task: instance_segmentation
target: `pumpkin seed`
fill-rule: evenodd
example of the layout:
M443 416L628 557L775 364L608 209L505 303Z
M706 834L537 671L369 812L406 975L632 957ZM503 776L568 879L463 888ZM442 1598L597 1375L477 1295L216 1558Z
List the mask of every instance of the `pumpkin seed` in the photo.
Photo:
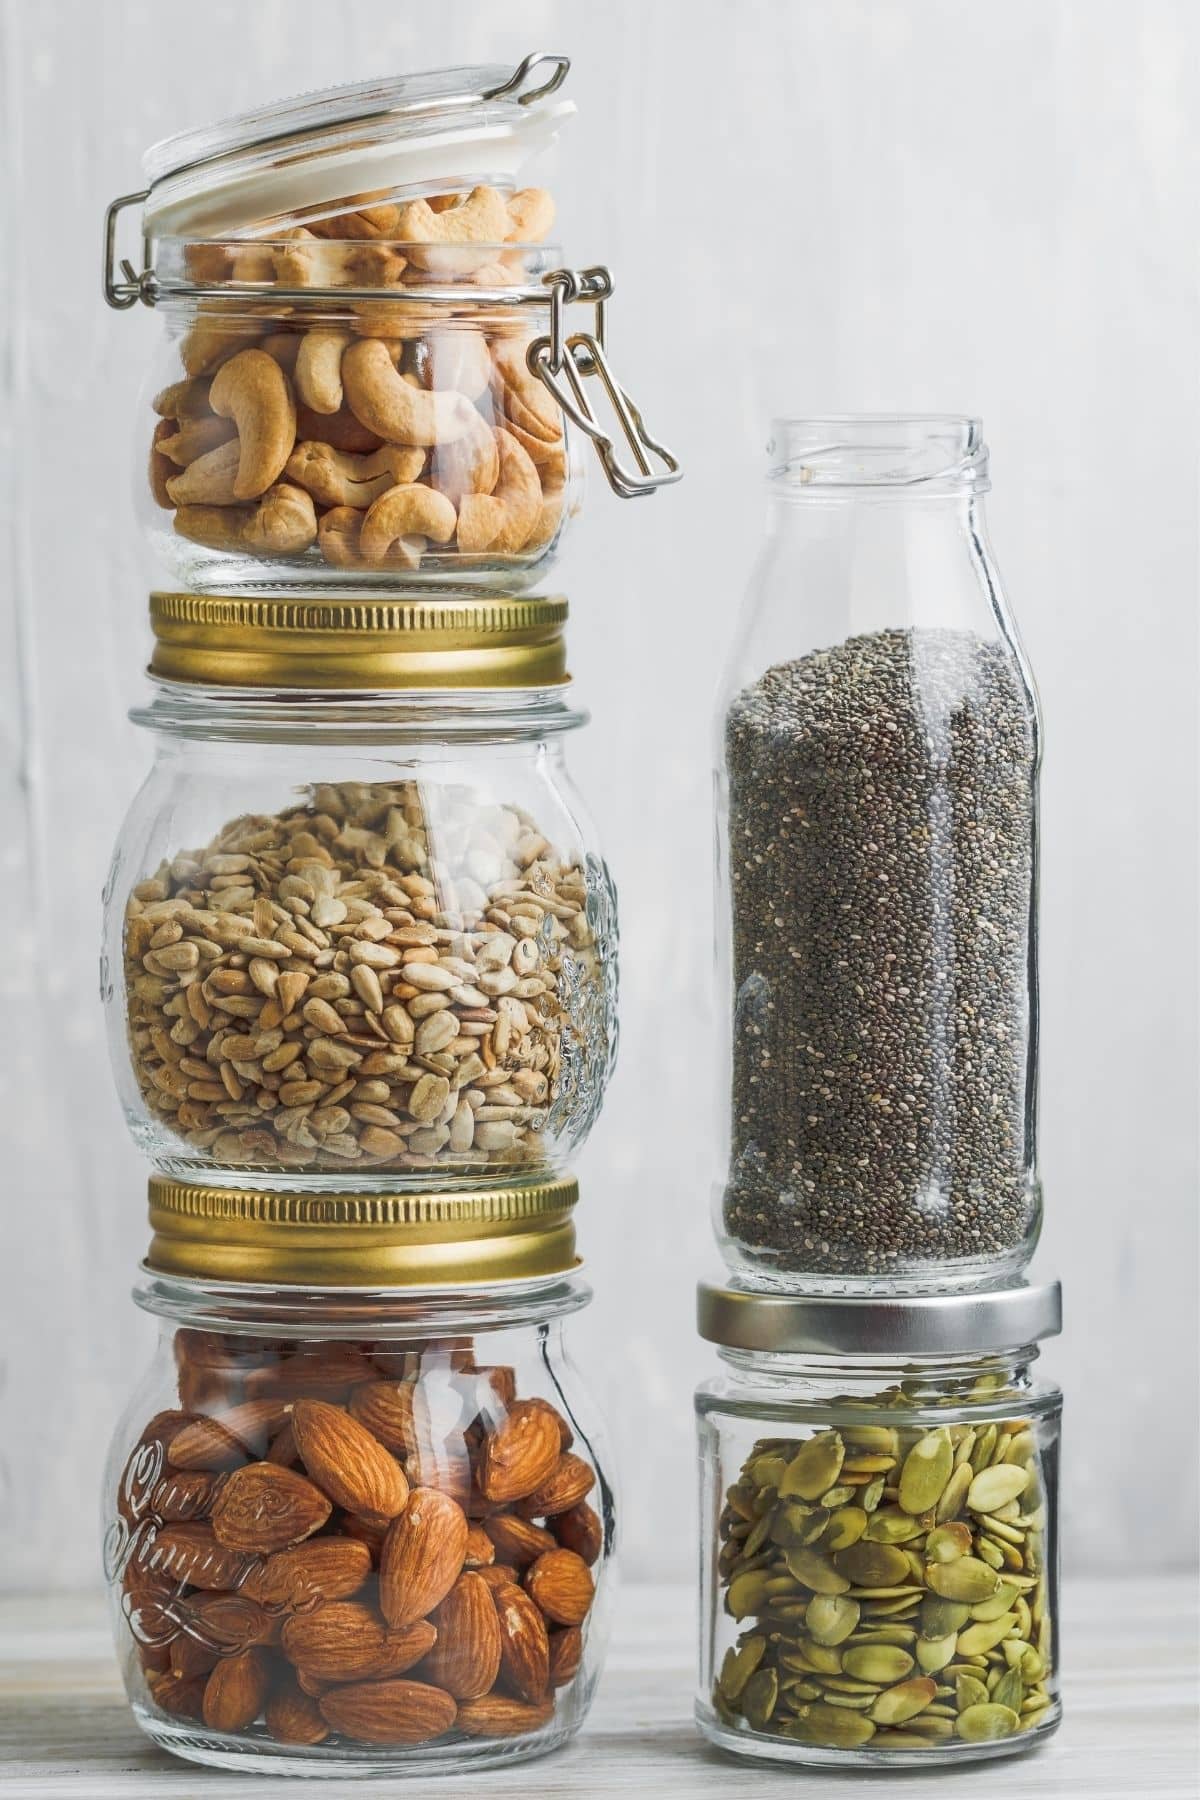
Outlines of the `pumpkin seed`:
M882 1644L852 1647L845 1652L842 1659L843 1669L849 1674L861 1680L880 1683L893 1683L904 1679L914 1668L914 1659L907 1651L895 1646Z
M878 1689L872 1688L864 1693L850 1695L828 1690L823 1694L823 1702L831 1706L862 1713L869 1713Z
M912 1678L889 1688L879 1695L871 1710L870 1716L877 1724L894 1725L911 1719L930 1705L936 1694L936 1684L927 1678Z
M858 1713L830 1706L824 1702L815 1702L804 1713L783 1727L784 1734L793 1739L815 1746L850 1749L861 1747L873 1737L876 1728L869 1719Z
M967 1656L985 1654L996 1646L1006 1637L1016 1624L1016 1616L1012 1613L1006 1613L994 1620L973 1623L960 1634L958 1640L958 1652Z
M1005 1567L1005 1557L999 1546L992 1540L984 1536L980 1535L976 1541L975 1548L978 1556L998 1573Z
M767 1648L766 1638L756 1635L749 1638L738 1648L730 1648L723 1662L718 1685L727 1702L736 1703L747 1682L761 1663Z
M746 1683L742 1696L742 1712L748 1724L755 1730L765 1730L777 1705L779 1690L778 1676L774 1669L766 1668L755 1672Z
M976 1474L969 1487L966 1503L969 1509L977 1514L994 1513L996 1509L1017 1498L1025 1491L1029 1475L1024 1467L1008 1463L996 1463Z
M801 1666L808 1672L823 1675L839 1675L842 1667L842 1653L835 1647L823 1645L814 1641L807 1641L799 1658Z
M859 1622L861 1608L858 1602L840 1594L823 1594L817 1593L808 1606L805 1622L809 1634L815 1643L828 1646L837 1646L853 1633Z
M727 1600L728 1610L735 1619L740 1620L758 1611L767 1597L767 1578L761 1570L754 1570L734 1577L728 1589Z
M902 1551L893 1546L874 1543L864 1539L834 1555L834 1564L839 1573L847 1578L846 1585L853 1583L863 1587L880 1588L894 1587L904 1581L909 1572L908 1562Z
M915 1653L918 1665L928 1673L938 1672L946 1667L955 1657L957 1646L957 1636L952 1632L939 1638L918 1637L915 1647Z
M779 1498L797 1497L807 1500L816 1500L836 1482L845 1454L843 1441L836 1431L821 1433L807 1441L790 1461L778 1485Z
M859 1502L865 1512L871 1513L878 1507L884 1495L886 1484L882 1475L869 1483L860 1491Z
M976 1475L987 1467L991 1461L998 1435L998 1426L993 1422L979 1432L970 1460L969 1465Z
M987 1703L988 1699L988 1691L985 1684L972 1675L964 1674L959 1675L956 1680L956 1688L957 1708L960 1713L970 1707Z
M930 1638L939 1638L949 1634L957 1634L973 1615L972 1610L964 1603L929 1594L922 1602L920 1612L922 1634Z
M784 1502L776 1508L771 1518L770 1533L773 1542L783 1548L799 1547L813 1542L824 1532L829 1520L829 1512L823 1507L812 1508L797 1502Z
M936 1526L928 1534L925 1547L927 1559L932 1562L949 1562L969 1552L973 1543L970 1528L960 1520Z
M936 1506L945 1489L953 1471L954 1449L949 1433L943 1426L921 1435L904 1460L899 1479L899 1503L905 1512L915 1515L925 1513Z
M1016 1587L1009 1582L1003 1580L993 1596L986 1600L972 1605L970 1609L970 1618L983 1623L998 1618L1011 1609L1018 1596Z
M1010 1708L992 1703L984 1703L970 1706L960 1713L955 1728L958 1736L965 1742L983 1742L1010 1736L1018 1727L1020 1716Z
M1006 1706L1015 1712L1019 1713L1025 1697L1025 1687L1019 1668L1009 1668L1002 1676L991 1692L991 1699L994 1704Z
M805 1547L788 1550L785 1554L785 1561L790 1572L796 1579L815 1593L834 1594L844 1593L851 1585L850 1579L817 1550Z
M965 1462L954 1470L937 1504L935 1511L936 1522L940 1524L954 1519L960 1511L973 1478L970 1462Z
M973 1556L964 1556L949 1563L927 1565L926 1576L930 1588L943 1598L974 1604L987 1599L996 1592L1000 1582L996 1571L986 1563Z
M841 1505L830 1515L829 1522L821 1536L820 1548L827 1553L847 1548L862 1538L868 1527L869 1515L857 1505Z
M905 1512L899 1507L881 1506L870 1517L864 1534L873 1542L900 1544L917 1537L926 1529L921 1520Z
M849 1449L866 1454L881 1454L895 1459L899 1453L899 1439L897 1431L892 1427L856 1426L841 1428L843 1440Z

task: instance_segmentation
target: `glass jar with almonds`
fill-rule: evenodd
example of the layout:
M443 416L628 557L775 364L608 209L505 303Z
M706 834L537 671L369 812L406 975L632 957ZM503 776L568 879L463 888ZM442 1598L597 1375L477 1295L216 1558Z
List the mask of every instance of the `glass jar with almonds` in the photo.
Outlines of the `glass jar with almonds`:
M579 1729L598 1679L605 1637L605 1567L613 1542L613 1509L596 1422L563 1346L565 1322L590 1296L577 1274L493 1286L414 1291L238 1286L146 1273L135 1298L162 1321L159 1351L118 1429L107 1474L105 1560L121 1669L137 1723L158 1745L198 1763L303 1775L431 1772L539 1755Z
M724 1373L697 1393L701 1473L702 1596L698 1723L709 1740L734 1754L829 1766L917 1767L1020 1752L1041 1743L1059 1724L1057 1484L1061 1395L1029 1373L1039 1339L1060 1329L1060 1296L1057 1284L975 1296L883 1301L772 1296L702 1286L699 1296L699 1331L719 1347Z
M362 1190L536 1180L561 1169L593 1124L615 1058L616 930L614 890L564 761L563 737L585 719L563 699L562 601L536 600L360 608L224 601L156 597L157 668L170 675L133 719L156 736L156 760L121 833L108 884L103 982L116 1083L135 1141L160 1167L176 1174ZM297 688L250 692L226 684L267 675Z
M612 375L605 351L605 311L613 283L606 269L570 270L550 238L557 208L536 167L572 106L559 95L568 59L535 55L515 69L460 69L308 95L156 146L145 156L146 190L114 202L108 217L104 292L113 306L155 305L166 327L138 408L137 508L155 552L174 578L193 588L498 586L520 591L544 573L582 496L582 462L567 420L594 444L614 491L639 494L677 476L674 458L652 439ZM141 270L115 268L119 214L133 204L142 212Z

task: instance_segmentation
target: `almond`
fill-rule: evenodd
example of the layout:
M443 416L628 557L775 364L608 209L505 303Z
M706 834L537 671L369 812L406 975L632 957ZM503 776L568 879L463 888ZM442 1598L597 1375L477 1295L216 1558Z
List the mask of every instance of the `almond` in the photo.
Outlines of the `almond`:
M333 1344L326 1349L316 1348L303 1350L276 1363L256 1368L246 1378L246 1392L253 1397L268 1396L291 1399L316 1395L326 1399L344 1399L354 1385L368 1379L374 1371L367 1357L349 1345Z
M465 1702L459 1707L456 1723L458 1729L473 1737L507 1737L524 1735L540 1729L552 1720L554 1712L554 1703L550 1698L531 1704L493 1693L481 1699Z
M556 1548L539 1557L526 1572L524 1582L527 1591L547 1618L564 1625L580 1624L590 1609L594 1592L594 1583L586 1563L574 1551Z
M168 1526L160 1531L146 1552L146 1570L201 1589L220 1590L235 1587L246 1569L246 1558L235 1550L218 1543L211 1524L191 1522Z
M550 1685L556 1689L568 1685L574 1678L581 1664L583 1649L583 1634L580 1626L570 1626L554 1631L550 1636L550 1654L549 1673Z
M416 1452L418 1445L417 1430L414 1423L415 1383L383 1380L372 1380L355 1387L350 1394L347 1406L351 1416L366 1428L386 1448L399 1455L407 1456Z
M322 1715L336 1731L363 1742L386 1744L416 1744L441 1736L455 1724L457 1708L451 1695L431 1685L406 1680L389 1680L337 1687L321 1697L319 1704Z
M266 1451L265 1460L286 1467L293 1467L299 1465L300 1459L294 1431L290 1419L272 1439Z
M575 1551L589 1567L595 1564L603 1550L604 1534L602 1521L596 1512L587 1504L578 1504L567 1511L554 1516L550 1523L550 1528L561 1547Z
M493 1593L505 1585L515 1585L519 1583L519 1572L510 1565L496 1563L478 1568L475 1571L486 1584Z
M249 1573L240 1591L262 1605L298 1612L311 1610L314 1606L351 1597L361 1589L371 1573L371 1555L367 1546L347 1536L313 1539L294 1548L277 1551Z
M257 1400L243 1403L215 1414L194 1418L174 1434L168 1449L168 1459L175 1468L215 1471L229 1470L263 1455L272 1436L286 1422L287 1408L274 1400Z
M501 1660L501 1630L493 1597L487 1586L475 1573L463 1572L432 1616L431 1623L437 1628L437 1642L424 1661L421 1672L433 1685L445 1689L457 1700L478 1698L490 1691L498 1676Z
M180 1631L171 1641L169 1649L169 1666L172 1674L181 1680L196 1678L206 1678L220 1660L220 1652L186 1631Z
M443 1600L462 1570L470 1528L463 1510L451 1497L427 1488L414 1488L401 1515L390 1526L382 1551L379 1578L381 1610L394 1628L425 1617Z
M550 1408L539 1402L516 1401L499 1425L485 1437L479 1473L479 1487L489 1501L512 1501L529 1495L548 1477L557 1464L562 1446L557 1417Z
M223 1732L236 1732L253 1723L262 1709L269 1688L269 1658L262 1648L249 1648L234 1655L222 1658L208 1677L204 1690L202 1711L204 1724L210 1729Z
M264 1717L267 1730L278 1742L300 1745L320 1744L329 1734L329 1727L322 1715L315 1699L305 1694L296 1682L285 1679L272 1693L266 1704Z
M296 1471L261 1461L233 1471L217 1499L212 1513L212 1528L219 1543L229 1548L263 1554L291 1546L309 1537L324 1525L333 1509L330 1500L314 1484Z
M200 1723L203 1716L203 1701L207 1677L181 1678L168 1671L148 1677L148 1686L154 1703L164 1712L174 1717Z
M517 1503L516 1511L525 1518L551 1517L567 1511L582 1501L594 1486L595 1476L591 1467L579 1457L569 1452L563 1452L550 1474L533 1492Z
M396 1517L403 1509L408 1496L408 1484L399 1463L371 1432L341 1408L319 1400L305 1399L294 1402L291 1421L299 1453L310 1475L339 1507L370 1522L384 1523Z
M176 1523L207 1517L226 1477L222 1475L203 1471L187 1471L173 1470L164 1475L154 1488L151 1503L152 1512L162 1523Z
M549 1636L543 1615L529 1595L515 1586L508 1585L495 1590L492 1597L501 1632L501 1664L504 1683L523 1702L537 1702L545 1695L549 1681Z
M471 1524L469 1528L465 1564L467 1568L476 1568L492 1564L495 1559L495 1546L480 1524Z
M527 1521L507 1514L486 1519L482 1526L493 1545L496 1553L503 1561L523 1569L545 1553L558 1547L556 1538L549 1532Z
M194 1604L193 1612L199 1632L225 1654L257 1645L268 1645L277 1635L277 1621L261 1606L242 1592L219 1592L206 1595Z
M282 1647L287 1658L307 1674L321 1681L354 1681L405 1672L425 1656L436 1641L436 1629L423 1620L393 1631L373 1608L359 1602L336 1602L288 1619L283 1626Z

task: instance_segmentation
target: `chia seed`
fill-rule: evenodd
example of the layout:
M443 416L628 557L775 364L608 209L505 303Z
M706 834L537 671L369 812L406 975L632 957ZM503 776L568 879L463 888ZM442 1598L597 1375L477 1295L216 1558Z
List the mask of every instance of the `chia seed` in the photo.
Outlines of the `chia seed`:
M988 1262L1009 1266L1032 1246L1041 1207L1034 1169L1035 973L1033 943L1036 730L1033 699L1009 647L959 630L880 631L772 668L733 701L726 723L734 991L731 1167L723 1205L725 1230L759 1268L843 1279L947 1273L986 1278Z

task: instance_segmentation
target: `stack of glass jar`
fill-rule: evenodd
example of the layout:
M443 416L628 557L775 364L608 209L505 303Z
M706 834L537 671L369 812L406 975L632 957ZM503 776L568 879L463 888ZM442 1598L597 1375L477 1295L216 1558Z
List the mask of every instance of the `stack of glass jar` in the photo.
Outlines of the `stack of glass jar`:
M714 1223L732 1284L700 1288L699 1330L719 1347L728 1371L700 1394L704 1609L698 1720L710 1739L741 1754L816 1763L906 1766L1021 1751L1058 1725L1056 1483L1059 1394L1028 1377L1038 1340L1059 1330L1059 1288L1022 1285L1042 1219L1036 1156L1038 775L1041 731L1034 687L996 576L982 518L988 459L977 420L951 417L860 417L778 422L772 442L772 527L734 646L723 707L718 796L721 885L717 952L725 993L726 1152Z
M678 473L612 375L603 343L608 271L572 272L547 242L555 206L525 166L558 132L566 58L533 55L516 70L461 69L309 97L162 145L146 157L147 190L114 203L107 220L105 290L111 305L154 304L168 327L141 409L140 513L179 590L151 596L154 698L133 717L155 735L155 767L131 809L108 882L104 980L116 1081L133 1136L151 1160L151 1244L136 1299L164 1322L161 1354L120 1427L109 1474L105 1555L122 1666L137 1720L155 1741L198 1762L307 1774L425 1770L545 1752L579 1728L600 1670L613 1513L600 1433L561 1347L564 1321L590 1297L577 1272L570 1159L596 1117L615 1055L616 927L613 888L564 765L563 736L584 721L565 701L564 601L525 592L549 565L581 498L586 438L619 494L644 493ZM136 202L144 231L141 271L115 260L120 213ZM577 300L596 313L592 332L567 323ZM589 396L607 394L610 432Z

